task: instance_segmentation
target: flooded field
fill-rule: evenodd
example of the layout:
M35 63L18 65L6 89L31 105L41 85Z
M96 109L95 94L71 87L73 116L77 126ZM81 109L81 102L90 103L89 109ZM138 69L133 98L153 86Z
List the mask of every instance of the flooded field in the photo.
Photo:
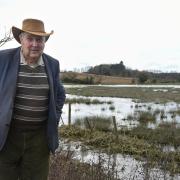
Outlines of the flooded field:
M62 140L60 145L61 149L61 151L73 152L73 156L74 158L79 160L79 161L91 164L98 164L104 167L105 168L107 173L113 173L115 178L119 180L172 180L179 180L180 176L180 175L175 175L171 176L167 171L164 171L158 168L149 168L148 161L139 161L132 157L133 156L118 154L109 154L101 152L102 151L92 150L88 149L88 147L81 146L81 142L69 142L65 140Z
M83 85L81 86L70 86L66 87L68 90L67 98L68 100L63 109L62 119L60 121L60 126L64 124L68 125L69 103L71 104L71 122L72 124L87 118L93 117L98 117L112 119L113 115L116 119L118 130L125 129L132 129L137 127L137 129L131 132L130 130L124 131L124 133L132 134L132 136L139 136L136 131L142 132L143 139L147 136L148 138L148 129L138 129L139 125L151 129L159 128L164 126L172 132L171 136L179 136L178 130L180 127L180 85L175 86L171 85L167 86L128 86L124 85L116 86L108 86L88 87ZM79 142L75 141L75 142L64 139L61 139L61 143L60 148L67 151L74 151L74 159L78 159L83 162L94 163L100 163L107 168L107 173L110 169L114 171L117 179L133 179L137 180L150 179L155 179L180 180L180 173L171 174L166 168L150 166L147 158L139 160L135 158L131 155L119 153L105 153L100 150L94 149L90 149L86 147ZM177 158L178 160L180 151L179 142L177 142L175 148L172 144L176 142L173 138L172 142L166 143L160 148L160 152L175 153L176 160ZM161 143L166 141L162 139L167 137L170 137L163 133L161 138L158 134L162 132L158 130L157 133L159 140L154 140ZM164 163L170 154L161 161ZM178 137L174 138L178 141ZM176 162L176 164L180 164L180 162ZM161 164L159 165L166 166Z
M157 125L163 121L164 122L170 122L174 121L178 123L179 125L180 121L180 104L175 102L169 102L161 104L153 103L152 102L148 103L139 103L135 101L138 101L130 98L122 98L100 97L88 97L92 100L98 100L104 102L112 102L111 104L107 103L99 104L87 104L89 105L82 103L73 103L71 106L71 112L72 124L75 120L76 119L80 119L86 117L92 116L109 117L115 116L118 124L118 126L135 126L139 123L136 121L136 117L140 111L147 112L156 113L156 123L154 124L149 124L149 126L152 126ZM62 117L66 125L68 122L68 104L66 104L63 109L63 112ZM88 98L83 96L69 95L67 93L67 98L72 99L77 98L75 99L82 98L86 99Z

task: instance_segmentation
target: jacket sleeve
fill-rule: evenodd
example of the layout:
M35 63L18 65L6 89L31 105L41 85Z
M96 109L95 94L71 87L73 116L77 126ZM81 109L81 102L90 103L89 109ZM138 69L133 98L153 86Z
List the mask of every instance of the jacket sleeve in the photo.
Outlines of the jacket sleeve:
M56 106L57 118L58 123L60 118L60 117L62 113L62 109L65 102L66 95L65 94L65 90L61 82L60 81L60 72L58 67L58 72L56 76L56 83L57 87L56 88L57 92L56 93Z

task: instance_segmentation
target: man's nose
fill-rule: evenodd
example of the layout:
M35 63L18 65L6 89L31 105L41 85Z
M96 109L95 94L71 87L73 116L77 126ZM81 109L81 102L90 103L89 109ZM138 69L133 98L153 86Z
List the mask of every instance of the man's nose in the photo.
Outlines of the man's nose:
M37 46L39 44L38 40L34 38L32 41L32 45L35 46Z

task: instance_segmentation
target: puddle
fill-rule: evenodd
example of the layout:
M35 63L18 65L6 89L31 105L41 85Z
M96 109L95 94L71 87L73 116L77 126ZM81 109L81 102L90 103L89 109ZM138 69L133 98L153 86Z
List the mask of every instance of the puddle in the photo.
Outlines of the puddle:
M90 150L86 147L82 146L80 142L69 142L61 139L60 144L60 150L69 151L74 151L73 155L74 159L91 164L100 164L105 168L107 173L113 171L115 176L116 177L120 179L126 180L133 179L137 180L152 179L156 179L160 180L169 179L178 180L180 177L180 175L175 175L177 176L171 177L167 172L163 171L158 168L149 168L146 162L144 162L138 161L131 157L132 156L117 154L113 154L109 155L105 153L99 152L94 150Z

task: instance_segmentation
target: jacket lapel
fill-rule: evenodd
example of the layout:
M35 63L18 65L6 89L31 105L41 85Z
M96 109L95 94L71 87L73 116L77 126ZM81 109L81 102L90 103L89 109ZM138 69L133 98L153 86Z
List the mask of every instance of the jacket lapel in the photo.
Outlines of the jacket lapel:
M8 73L10 77L11 84L12 90L13 91L12 95L14 95L13 99L15 97L16 89L17 86L16 86L18 75L20 60L20 48L18 48L14 56L13 55L13 59L9 60L11 61L10 65L11 64L9 69L9 73Z
M18 71L19 71L20 57L20 49L19 47L13 59L13 68L14 66L13 70L14 68L14 73L15 77L13 77L17 79Z
M50 66L50 64L45 56L43 56L43 60L45 65L46 72L48 77L49 86L50 90L50 98L51 98L55 97L53 96L54 92L54 90L53 76Z

